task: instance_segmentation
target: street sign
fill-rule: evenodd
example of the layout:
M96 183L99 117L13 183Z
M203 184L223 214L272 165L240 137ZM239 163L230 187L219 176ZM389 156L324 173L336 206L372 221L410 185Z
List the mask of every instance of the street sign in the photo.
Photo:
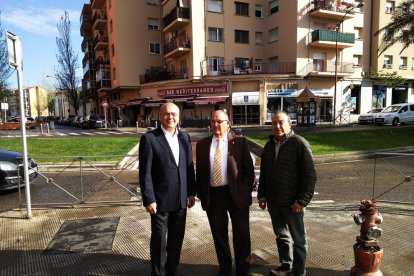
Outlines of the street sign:
M8 110L8 103L1 103L1 109L4 110Z
M17 36L7 31L6 34L7 50L8 48L9 65L15 70L17 66L21 66L22 64L22 55L21 42L19 36Z
M108 102L104 100L104 101L101 102L101 104L103 108L107 108L108 106Z

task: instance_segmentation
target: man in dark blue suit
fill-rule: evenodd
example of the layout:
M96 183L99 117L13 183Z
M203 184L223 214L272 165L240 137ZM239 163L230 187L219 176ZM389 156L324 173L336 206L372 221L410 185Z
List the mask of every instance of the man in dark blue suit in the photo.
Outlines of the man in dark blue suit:
M191 208L195 203L195 179L190 136L176 127L179 121L179 109L174 103L167 103L161 106L161 127L147 133L141 137L139 148L139 179L143 204L151 217L151 233L150 250L152 275L177 275L178 268L185 229L187 206Z

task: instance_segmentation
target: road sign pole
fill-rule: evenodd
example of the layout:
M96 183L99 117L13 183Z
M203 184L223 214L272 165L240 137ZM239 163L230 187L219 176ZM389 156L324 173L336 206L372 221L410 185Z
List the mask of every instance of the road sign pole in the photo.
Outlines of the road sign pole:
M22 84L22 59L21 42L19 37L9 32L6 32L9 60L10 66L16 70L17 74L18 85L20 105L21 127L22 138L23 158L24 171L25 189L27 209L27 218L32 218L31 201L30 187L30 183L28 169L29 164L28 163L27 145L26 130L26 118L24 100L24 96Z

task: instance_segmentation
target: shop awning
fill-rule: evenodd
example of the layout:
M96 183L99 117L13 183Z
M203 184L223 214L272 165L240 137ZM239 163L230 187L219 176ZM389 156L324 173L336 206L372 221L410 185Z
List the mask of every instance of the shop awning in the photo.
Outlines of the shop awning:
M134 99L129 101L125 104L128 106L134 105L138 105L142 103L143 99Z

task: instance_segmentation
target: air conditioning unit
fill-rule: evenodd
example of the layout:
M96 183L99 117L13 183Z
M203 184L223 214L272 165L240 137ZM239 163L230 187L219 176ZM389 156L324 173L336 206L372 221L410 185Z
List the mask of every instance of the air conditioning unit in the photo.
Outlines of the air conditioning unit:
M383 68L388 69L392 69L392 64L388 63L386 64L385 65L384 63Z

